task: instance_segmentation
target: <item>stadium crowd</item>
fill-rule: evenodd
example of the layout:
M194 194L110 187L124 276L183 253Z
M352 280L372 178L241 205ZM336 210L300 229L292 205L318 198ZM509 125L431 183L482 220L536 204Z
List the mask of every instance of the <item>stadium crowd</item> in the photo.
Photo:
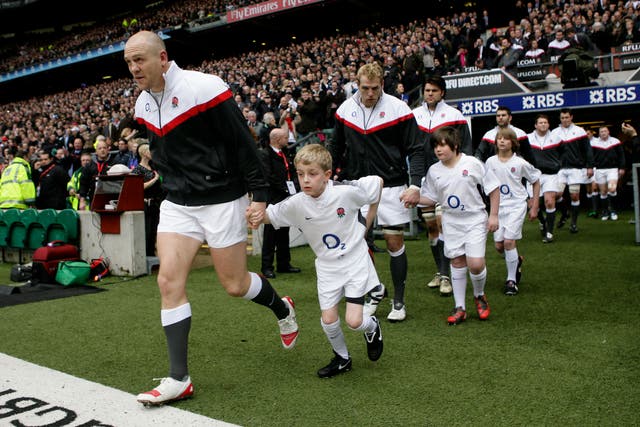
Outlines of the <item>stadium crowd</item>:
M317 130L334 127L334 112L342 102L356 92L355 73L362 64L376 61L383 65L385 72L384 91L402 98L413 105L421 99L420 88L428 75L462 72L469 69L503 66L506 49L516 49L518 58L532 51L547 55L571 44L558 39L577 30L576 40L598 53L610 51L611 47L637 41L640 24L640 9L635 7L637 2L577 1L539 1L526 3L516 0L513 19L500 28L485 11L460 11L452 15L414 20L403 25L360 29L356 34L345 34L213 60L207 59L192 68L219 76L230 85L238 104L252 125L258 143L266 141L260 134L266 120L281 123L287 117L293 119L291 142L301 139ZM31 153L29 160L36 170L39 149L56 149L58 159L71 175L79 163L79 154L74 154L73 141L80 137L84 149L93 150L98 135L104 135L109 147L115 154L117 141L122 137L134 140L145 136L136 127L131 115L138 90L130 79L119 79L60 93L4 104L0 110L0 131L3 159L2 168L10 162L11 156L7 149L13 145ZM150 10L138 18L138 24L124 28L120 22L86 31L77 27L78 33L50 43L64 48L51 50L51 54L87 47L86 40L101 41L122 38L135 27L157 30L245 4L241 1L204 3L193 0L179 4L171 3L164 9ZM20 59L39 60L33 45L16 58L3 60L3 67L24 65ZM132 156L136 146L131 143Z
M123 17L119 14L97 21L81 22L69 24L63 31L53 33L25 32L17 37L8 37L0 46L0 51L3 61L0 65L0 74L74 55L83 51L125 41L131 34L144 29L161 31L184 25L192 25L215 21L228 10L260 2L259 0L207 0L209 1L193 0L180 1L172 0L168 2L152 3L147 7L130 12Z

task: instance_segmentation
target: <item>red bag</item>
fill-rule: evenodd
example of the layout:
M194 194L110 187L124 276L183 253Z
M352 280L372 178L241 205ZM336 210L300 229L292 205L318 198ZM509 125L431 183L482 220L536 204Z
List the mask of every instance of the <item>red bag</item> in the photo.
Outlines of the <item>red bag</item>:
M55 278L59 261L75 261L80 260L80 256L78 247L71 244L67 244L60 240L56 240L48 243L48 244L35 250L32 257L32 283L56 283Z

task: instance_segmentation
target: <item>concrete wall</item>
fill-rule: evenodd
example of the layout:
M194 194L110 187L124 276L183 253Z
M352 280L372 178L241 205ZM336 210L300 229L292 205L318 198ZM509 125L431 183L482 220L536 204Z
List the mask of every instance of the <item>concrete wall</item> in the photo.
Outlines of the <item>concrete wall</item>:
M102 257L110 259L110 271L112 275L121 276L136 276L147 273L147 265L145 243L144 212L140 211L123 212L120 216L120 234L103 234L100 227L101 223L100 215L96 212L80 211L80 248L81 258L89 262L93 259Z

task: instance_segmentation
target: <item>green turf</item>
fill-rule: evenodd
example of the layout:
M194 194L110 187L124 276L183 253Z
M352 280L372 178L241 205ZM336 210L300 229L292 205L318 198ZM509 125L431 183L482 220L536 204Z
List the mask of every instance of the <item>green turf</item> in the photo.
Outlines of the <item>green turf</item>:
M386 350L379 362L368 362L363 336L344 327L354 364L351 372L332 379L318 379L315 372L333 356L320 326L311 251L306 247L292 249L293 264L304 269L302 274L280 275L272 282L281 295L290 294L295 300L301 331L297 346L289 352L281 348L274 316L266 309L225 295L210 269L194 270L188 287L193 311L193 325L190 340L190 369L197 395L174 406L243 426L391 426L638 425L640 404L640 246L636 246L630 212L622 213L618 222L606 222L580 217L580 233L571 236L567 228L557 231L554 244L542 244L536 223L527 223L519 249L525 257L521 294L512 298L502 295L506 267L489 240L487 296L493 312L489 321L480 322L473 308L470 283L467 291L468 321L452 328L444 320L454 303L426 286L435 269L425 237L406 242L410 269L406 294L408 320L398 324L381 321ZM152 387L152 377L167 375L166 345L159 318L159 298L154 275L131 281L110 278L99 285L108 288L109 292L10 307L0 309L0 352L133 393ZM387 254L375 255L381 279L391 288ZM378 311L384 319L390 306L385 300ZM259 257L250 257L252 270L259 270ZM8 266L2 265L0 271L8 279Z

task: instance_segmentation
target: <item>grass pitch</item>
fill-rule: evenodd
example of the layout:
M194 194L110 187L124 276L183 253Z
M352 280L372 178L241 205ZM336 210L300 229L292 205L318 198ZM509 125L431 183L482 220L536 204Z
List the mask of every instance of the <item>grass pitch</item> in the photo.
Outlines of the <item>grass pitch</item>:
M176 403L176 407L244 426L360 426L571 425L638 425L640 402L640 246L635 246L631 212L623 212L618 222L604 222L580 216L580 233L571 235L566 227L556 231L554 244L542 244L536 224L527 222L519 250L525 258L520 294L510 298L501 293L506 274L504 262L494 250L491 236L487 248L488 280L486 292L492 311L489 321L479 322L473 305L470 282L467 289L468 321L452 328L445 321L454 301L425 286L436 271L425 236L406 242L410 270L406 289L407 320L393 325L386 320L390 300L384 300L378 310L385 342L384 354L378 362L369 362L363 337L343 326L354 362L352 372L330 379L318 379L316 370L330 361L332 353L320 326L312 253L308 247L293 248L292 263L304 271L300 274L281 274L272 282L280 294L294 297L301 330L297 345L291 352L281 348L275 319L269 311L241 299L226 297L211 268L193 270L188 289L193 311L193 324L190 339L190 369L196 392L194 399ZM0 352L136 394L153 386L152 377L166 376L168 363L165 341L159 318L159 298L154 275L127 282L113 276L101 283L109 292L9 307L0 309ZM387 254L375 254L381 280L392 290ZM249 257L251 270L259 271L260 257ZM8 281L10 265L0 265L0 272Z

